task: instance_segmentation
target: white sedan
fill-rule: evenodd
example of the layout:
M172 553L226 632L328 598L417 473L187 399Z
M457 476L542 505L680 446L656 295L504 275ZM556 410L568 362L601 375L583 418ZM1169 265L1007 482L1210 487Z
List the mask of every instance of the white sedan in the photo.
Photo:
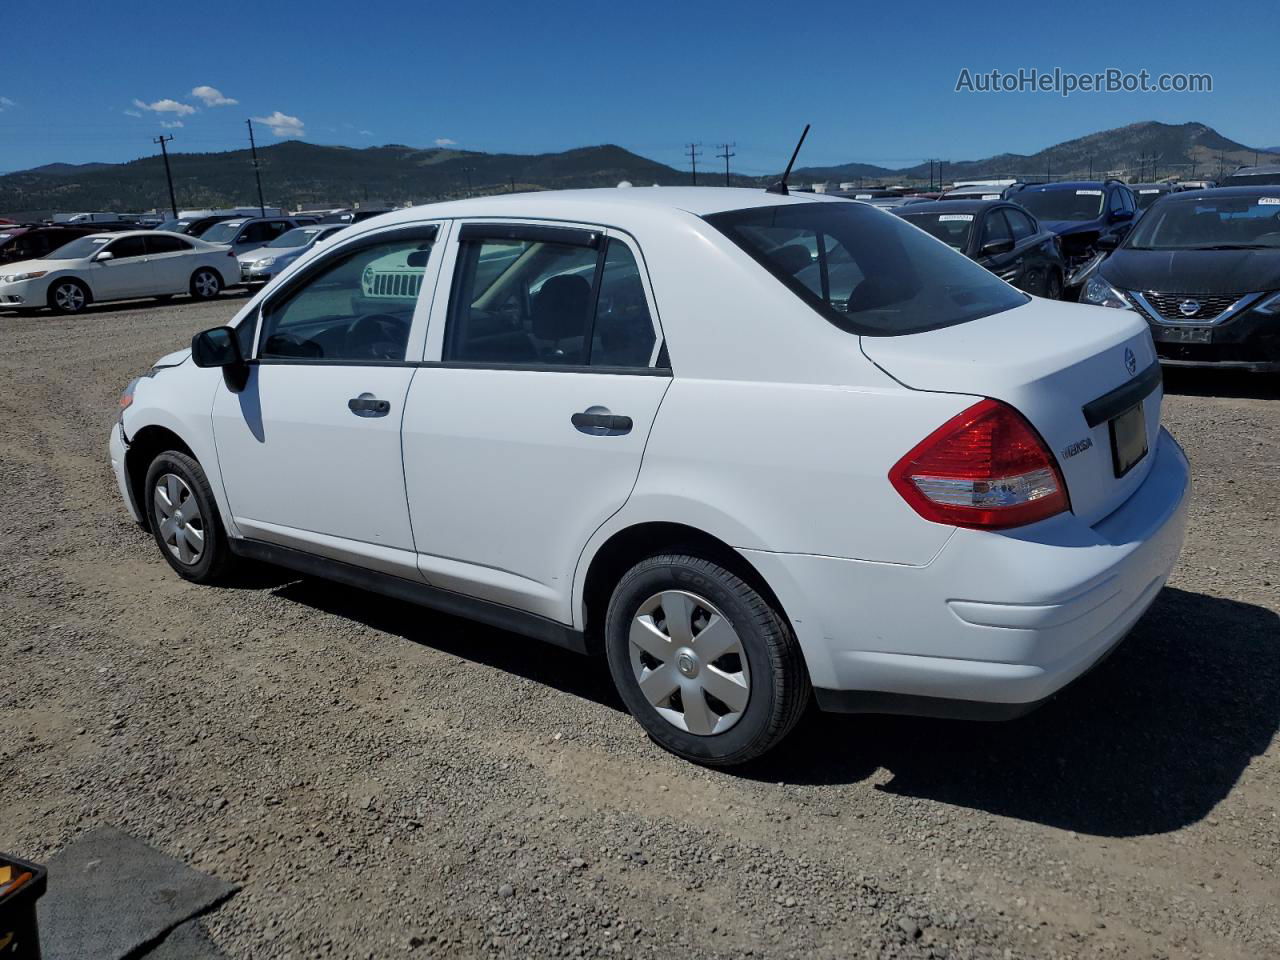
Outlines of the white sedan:
M898 217L858 201L741 189L657 188L534 193L461 201L395 212L352 226L285 269L226 326L205 331L127 387L109 446L124 503L180 577L207 584L249 558L385 593L605 658L623 701L653 739L678 755L716 766L745 762L780 742L811 702L826 710L1005 718L1027 711L1087 671L1117 645L1158 594L1182 547L1189 486L1187 461L1161 422L1161 373L1145 322L1125 312L1031 298Z
M91 303L187 293L200 300L217 296L224 288L239 282L239 265L233 253L191 237L155 231L131 231L88 235L71 242L42 258L0 266L0 307L17 310L47 308L60 313L78 313Z

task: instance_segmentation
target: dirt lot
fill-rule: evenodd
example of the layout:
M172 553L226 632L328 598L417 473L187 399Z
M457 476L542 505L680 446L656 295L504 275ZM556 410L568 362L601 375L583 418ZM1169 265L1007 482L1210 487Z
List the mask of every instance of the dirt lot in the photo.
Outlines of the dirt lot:
M1165 421L1190 454L1197 483L1188 546L1168 588L1116 655L1067 694L1025 720L1000 725L810 716L779 755L748 773L709 773L658 751L621 709L600 666L532 641L324 583L269 573L234 589L195 588L174 576L119 504L105 452L119 387L200 329L230 317L239 299L93 310L79 319L0 316L0 849L42 861L82 831L110 823L201 869L242 884L240 893L202 922L231 957L373 956L892 957L1277 957L1280 941L1280 381L1216 375L1170 377Z

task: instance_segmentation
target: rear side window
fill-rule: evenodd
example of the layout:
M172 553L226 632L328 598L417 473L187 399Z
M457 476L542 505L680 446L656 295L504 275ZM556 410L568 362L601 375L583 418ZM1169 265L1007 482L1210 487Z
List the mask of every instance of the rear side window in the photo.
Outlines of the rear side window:
M148 253L154 255L190 251L191 244L175 235L154 234L144 237Z
M458 258L444 358L449 361L536 366L650 367L658 341L636 258L625 242L596 236L589 245L556 241L554 233L545 238L464 236Z
M864 204L814 201L758 207L708 216L707 220L803 300L839 328L861 335L888 336L919 332L966 322L1023 305L1030 299L964 256L937 243L894 216Z

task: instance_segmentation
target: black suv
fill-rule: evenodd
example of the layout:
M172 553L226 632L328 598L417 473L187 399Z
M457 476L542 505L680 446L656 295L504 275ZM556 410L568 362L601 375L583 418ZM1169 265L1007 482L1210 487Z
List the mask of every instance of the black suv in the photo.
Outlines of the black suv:
M891 212L964 254L1009 283L1029 293L1058 300L1063 295L1065 268L1055 235L1042 227L1023 207L1003 200L965 200L961 199L919 203L897 208Z
M1160 360L1168 364L1229 367L1257 371L1280 371L1280 187L1230 187L1175 193L1159 199L1144 215L1125 242L1088 278L1081 301L1098 305L1134 309L1148 321Z
M1093 269L1098 258L1104 254L1099 242L1105 246L1118 244L1129 232L1137 215L1137 205L1132 190L1119 180L1110 179L1103 181L1076 181L1031 185L1015 185L1006 192L1006 197L1023 206L1035 216L1042 226L1057 236L1067 268L1066 286L1069 297L1073 299L1079 294L1079 286Z
M80 237L99 232L94 226L0 225L0 264L45 258L50 252Z

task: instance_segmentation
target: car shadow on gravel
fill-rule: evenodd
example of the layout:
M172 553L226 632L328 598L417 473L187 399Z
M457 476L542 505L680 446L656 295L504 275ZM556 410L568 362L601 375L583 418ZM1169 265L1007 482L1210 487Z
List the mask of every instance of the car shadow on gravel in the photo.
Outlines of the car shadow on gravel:
M28 311L0 310L0 317L16 319L71 320L101 314L142 311L180 306L196 305L215 302L197 300L189 296L177 295L168 299L149 298L123 301L110 301L90 304L80 313L71 315L54 313L48 310ZM215 300L224 301L247 300L252 292L241 287L221 292Z
M1165 391L1170 394L1194 396L1276 400L1280 400L1280 373L1249 373L1238 371L1191 368L1174 368L1166 367L1163 371Z
M1017 721L990 723L810 714L776 758L766 757L750 775L766 781L835 785L864 780L883 767L893 775L880 789L1096 835L1132 836L1172 831L1205 818L1229 792L1253 757L1265 751L1280 725L1280 615L1258 606L1167 587L1130 635L1107 660L1044 707Z
M276 596L357 622L420 645L516 675L557 690L625 712L625 708L613 686L602 658L589 658L565 649L503 630L347 586L312 578L297 579L295 574L285 574L294 580L275 589Z

